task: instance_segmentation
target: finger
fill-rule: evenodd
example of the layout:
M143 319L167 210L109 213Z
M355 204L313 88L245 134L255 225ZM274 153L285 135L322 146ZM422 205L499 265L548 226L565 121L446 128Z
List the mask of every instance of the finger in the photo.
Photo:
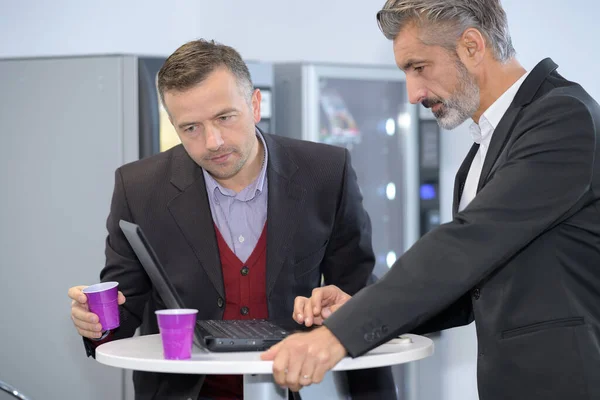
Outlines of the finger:
M89 310L89 307L87 302L82 304L75 300L72 300L71 305L72 308L76 308L87 311Z
M87 303L87 297L83 292L82 290L88 286L83 285L81 286L77 286L71 287L68 291L68 295L71 299L76 301L79 303L83 304Z
M270 348L266 351L261 354L261 359L264 361L269 361L274 360L278 353L280 349L282 342L280 342Z
M118 304L121 305L125 303L126 299L122 292L120 290L118 293Z
M75 305L77 306L72 307L71 312L72 317L76 319L84 322L97 323L99 322L99 319L97 315L93 313L88 311L87 308L85 308Z
M309 299L305 297L301 296L297 296L295 299L294 304L293 319L300 324L304 323L304 313L305 303L307 303Z
M286 385L286 375L289 359L289 353L287 348L282 348L278 353L273 362L273 376L276 383L283 387L287 386Z
M288 363L286 377L286 386L294 391L298 391L302 386L300 382L300 373L303 367L304 362L306 357L306 352L301 349L296 349L290 353L290 357Z
M76 328L81 335L86 335L84 336L89 337L91 335L95 336L100 337L102 332L102 327L100 323L94 324L89 323L78 321L80 322L74 322Z
M321 315L323 319L327 319L333 313L338 310L338 309L344 305L344 303L338 303L327 307L323 307L321 313Z
M325 307L323 308L321 314L324 319L328 318L339 306L337 305L331 305L333 306Z
M313 311L313 299L312 297L306 301L304 305L304 322L305 326L309 327L312 326L314 318Z
M313 289L312 294L310 299L313 307L312 314L313 316L317 316L321 314L321 310L323 298L323 293L324 289L322 288L317 288Z
M337 303L339 304L335 304L329 307L328 314L326 318L332 314L334 312L338 310L338 309L344 305L343 303Z
M320 383L323 379L327 371L333 367L330 362L331 357L330 353L328 349L325 349L320 351L315 359L316 361L314 370L313 374L311 378L313 383Z
M289 390L293 392L299 392L302 388L303 386L299 384L297 384L293 386L288 386Z
M97 339L101 337L102 336L102 332L100 331L93 331L77 328L78 333L83 337L85 337L91 339Z
M313 382L313 378L315 370L317 363L317 358L312 355L308 355L305 360L302 369L300 373L300 379L299 383L303 386L310 386Z
M102 330L101 324L99 323L97 315L81 310L77 308L72 309L71 317L75 326L79 330L93 332L101 332Z

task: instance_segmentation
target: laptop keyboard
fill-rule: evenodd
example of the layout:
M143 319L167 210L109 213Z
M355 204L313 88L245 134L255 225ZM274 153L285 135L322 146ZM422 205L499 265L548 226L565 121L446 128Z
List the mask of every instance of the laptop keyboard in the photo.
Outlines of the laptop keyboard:
M215 337L223 337L239 339L244 339L248 338L257 339L267 339L279 338L287 336L288 332L266 320L205 320L200 322L202 327Z

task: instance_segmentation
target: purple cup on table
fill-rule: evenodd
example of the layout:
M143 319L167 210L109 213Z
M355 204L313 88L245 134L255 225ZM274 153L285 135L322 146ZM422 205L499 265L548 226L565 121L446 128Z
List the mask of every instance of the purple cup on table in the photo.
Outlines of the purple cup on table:
M172 360L190 359L193 345L194 327L195 327L198 310L194 309L167 309L155 311L162 341L164 358Z
M87 296L89 311L97 315L103 331L110 330L119 327L120 323L118 300L118 282L105 282L89 286L83 289L83 293Z

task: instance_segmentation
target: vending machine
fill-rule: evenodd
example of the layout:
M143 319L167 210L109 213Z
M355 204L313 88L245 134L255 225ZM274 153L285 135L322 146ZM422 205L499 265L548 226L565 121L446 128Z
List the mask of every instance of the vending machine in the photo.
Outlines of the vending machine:
M346 147L349 151L363 197L364 205L370 216L373 228L373 245L376 256L375 277L383 275L399 256L404 252L422 235L439 223L439 160L439 133L435 119L420 105L409 104L404 73L395 67L354 66L298 63L275 63L274 67L275 77L275 115L278 123L275 134Z

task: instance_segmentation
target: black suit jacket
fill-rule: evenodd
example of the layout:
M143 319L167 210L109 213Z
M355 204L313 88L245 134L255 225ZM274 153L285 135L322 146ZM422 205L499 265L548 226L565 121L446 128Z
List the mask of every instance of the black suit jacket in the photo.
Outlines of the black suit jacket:
M404 254L380 281L362 291L327 320L326 324L341 341L352 356L358 356L398 334L409 332L422 333L476 322L478 341L478 386L481 400L532 399L600 400L600 215L597 201L600 194L600 157L597 139L600 128L600 106L578 85L566 80L556 72L557 64L546 58L531 71L493 134L479 183L477 196L463 211L457 212L460 196L477 145L472 148L457 175L454 200L454 219L426 235Z
M320 286L322 274L326 282L338 285L352 294L365 286L374 266L370 220L362 205L362 199L347 150L341 148L264 134L269 154L267 167L268 185L266 290L270 319L291 319L295 296L310 296L313 288ZM199 309L198 319L222 319L225 295L217 242L202 170L179 145L169 151L123 166L116 171L116 180L110 212L107 223L106 265L101 274L102 281L117 281L127 300L121 308L121 326L113 332L113 339L131 337L139 326L142 335L158 333L154 310L165 307L117 224L122 219L136 223L143 229L186 307ZM164 399L197 398L203 379L197 375L160 374L135 371L134 376L136 399Z

